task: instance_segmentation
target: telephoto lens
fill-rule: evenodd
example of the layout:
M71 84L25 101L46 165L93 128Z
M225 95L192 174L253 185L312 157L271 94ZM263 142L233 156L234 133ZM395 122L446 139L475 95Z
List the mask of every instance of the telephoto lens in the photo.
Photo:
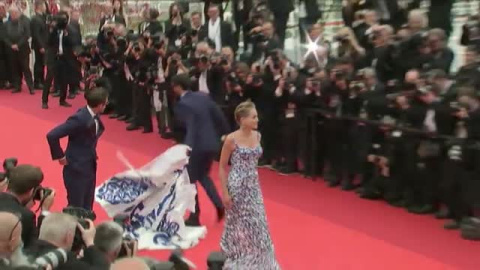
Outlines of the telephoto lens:
M63 265L68 260L68 256L66 251L63 249L60 248L53 250L35 259L35 265L39 267L45 268L49 265L54 269L61 265Z

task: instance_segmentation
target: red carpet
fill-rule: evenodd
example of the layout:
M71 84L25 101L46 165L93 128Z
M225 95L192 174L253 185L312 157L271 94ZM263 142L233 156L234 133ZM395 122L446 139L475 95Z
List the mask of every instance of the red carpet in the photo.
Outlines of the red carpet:
M268 219L278 259L283 269L342 269L480 269L480 243L462 240L457 231L449 232L442 228L443 223L429 216L417 216L409 214L403 210L390 207L383 203L361 200L352 193L348 193L326 187L323 181L312 182L299 176L283 177L267 170L261 170L260 175L265 200ZM14 95L7 91L0 91L0 113L2 121L0 136L1 159L12 156L18 156L20 163L29 163L41 166L45 174L45 185L53 187L58 191L54 210L60 210L66 203L60 164L51 161L45 137L47 131L57 124L65 120L67 116L84 104L83 97L78 97L73 103L75 107L68 109L59 107L57 99L51 98L49 110L42 110L39 91L34 97L24 92ZM107 130L98 145L99 160L98 181L103 181L113 174L124 169L115 156L117 150L122 150L135 166L143 165L168 147L173 143L162 139L156 134L142 134L138 132L126 132L124 123L103 118ZM210 251L219 249L219 241L223 225L215 223L215 211L201 188L202 221L208 228L208 236L196 247L186 252L186 256L196 263L199 269L206 269L206 258ZM140 254L161 259L167 256L169 252L147 251ZM97 206L98 221L104 220L107 215ZM213 179L218 182L216 165L212 171Z

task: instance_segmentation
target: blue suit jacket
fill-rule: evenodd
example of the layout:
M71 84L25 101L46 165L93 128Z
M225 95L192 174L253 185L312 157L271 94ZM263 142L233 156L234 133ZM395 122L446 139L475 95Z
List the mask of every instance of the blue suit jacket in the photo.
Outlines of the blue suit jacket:
M50 147L51 155L53 160L61 159L65 156L68 162L68 167L76 171L81 172L87 168L91 168L92 162L96 164L97 155L96 151L97 141L104 131L104 126L100 119L98 119L99 129L96 135L96 126L93 118L86 107L80 109L73 115L68 118L66 122L52 129L47 135L47 139ZM60 144L60 139L68 136L68 143L65 153Z
M229 133L229 127L226 118L220 109L210 97L204 93L188 91L176 104L174 114L178 121L184 125L186 129L185 139L184 143L192 148L192 152L218 152L220 144L219 136Z

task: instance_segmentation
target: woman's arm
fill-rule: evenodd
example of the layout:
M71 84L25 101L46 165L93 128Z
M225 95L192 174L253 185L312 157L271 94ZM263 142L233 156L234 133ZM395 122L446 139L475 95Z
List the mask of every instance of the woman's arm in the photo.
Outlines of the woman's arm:
M219 176L220 178L223 197L224 203L226 208L229 208L231 203L231 199L228 190L227 186L228 164L231 154L234 149L234 142L232 134L229 134L226 138L224 142L224 144L222 148L221 155L219 163Z

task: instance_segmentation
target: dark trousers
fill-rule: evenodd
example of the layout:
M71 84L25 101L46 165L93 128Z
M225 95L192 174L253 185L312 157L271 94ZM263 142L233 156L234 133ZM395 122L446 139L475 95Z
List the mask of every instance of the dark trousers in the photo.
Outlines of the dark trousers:
M218 154L215 152L198 152L192 151L190 158L189 163L187 167L190 178L191 184L195 184L198 180L206 192L208 196L217 209L219 208L223 208L222 202L217 190L212 180L209 176L210 169L215 157ZM195 213L192 213L190 217L198 221L200 214L200 209L198 195L198 190L195 198L196 204L195 209Z
M71 55L66 58L69 68L70 74L71 74L68 79L67 84L69 91L70 94L74 94L79 91L80 87L81 77L82 79L81 68L81 64L78 60L74 55Z
M88 210L92 210L95 196L96 178L96 162L92 161L91 168L85 168L80 172L73 169L68 165L64 167L63 171L63 175L65 187L67 191L67 196L68 206L80 207Z
M45 71L44 73L45 67L45 54L41 53L39 49L35 49L35 54L34 73L34 81L35 85L44 84L45 78Z
M0 44L0 86L2 86L6 84L7 82L11 82L11 72L8 62L6 50L4 45L1 41Z
M131 115L132 109L131 90L132 92L131 86L126 79L125 75L122 73L117 76L116 77L116 84L111 85L116 89L113 91L117 91L117 103L115 107L115 112L119 115L124 115L129 117Z
M139 126L143 126L147 130L152 130L152 120L151 111L152 107L151 104L151 100L152 96L150 90L147 86L142 86L135 84L133 91L135 91L136 105L135 106L135 119L134 123Z
M415 202L421 205L437 205L438 203L439 179L441 179L441 157L428 157L420 160L419 166L416 177L415 190Z
M299 119L295 117L291 118L285 118L283 122L282 135L282 146L283 152L282 156L284 157L287 169L293 170L297 170L298 149L299 127Z
M59 102L65 102L66 98L68 82L69 75L69 70L68 60L63 56L56 56L47 64L47 74L43 91L42 96L42 102L48 103L48 98L51 86L54 79L55 79L55 85L58 85L58 89L60 93L60 97Z
M237 48L240 46L238 46L240 41L239 36L240 38L240 31L243 31L243 46L244 50L246 50L248 41L247 23L245 19L246 18L248 18L248 14L246 17L246 13L248 13L248 11L243 10L241 11L237 11L234 15L234 19L236 31L234 33L234 41ZM232 4L234 4L233 1Z
M259 114L260 123L259 126L259 130L262 135L263 156L264 161L270 162L277 157L275 155L276 153L277 141L278 134L275 133L277 127L276 122L277 124L276 118L274 112L270 111L260 111Z
M283 48L286 35L286 29L289 16L289 13L276 13L274 14L275 20L274 20L276 32L278 36L281 48Z
M443 200L447 206L453 219L459 221L463 218L469 216L470 212L470 208L468 204L465 199L464 192L470 179L470 174L463 166L461 161L446 160L443 164L443 176L441 188L441 192Z
M8 52L8 56L10 67L12 71L12 83L15 89L21 90L22 78L22 74L24 78L29 89L29 90L33 90L33 83L32 74L29 66L29 62L30 58L29 55L29 51L22 50L18 51L14 51L10 49Z

